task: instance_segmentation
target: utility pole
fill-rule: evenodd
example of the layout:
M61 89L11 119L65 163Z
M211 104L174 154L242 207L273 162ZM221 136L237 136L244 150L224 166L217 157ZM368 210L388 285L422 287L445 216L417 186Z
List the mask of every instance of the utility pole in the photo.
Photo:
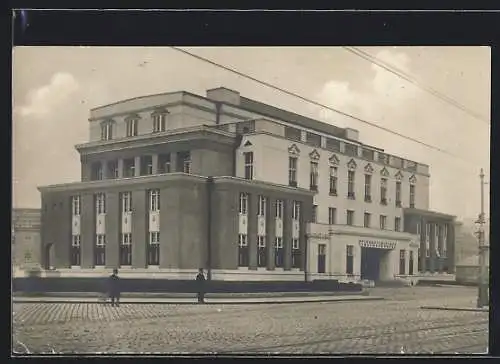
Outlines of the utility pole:
M478 237L479 253L478 291L477 307L481 308L489 305L488 294L488 286L486 260L486 255L488 248L485 243L485 237L484 226L485 222L484 205L484 172L482 168L480 172L481 196L481 211L477 222L479 225Z

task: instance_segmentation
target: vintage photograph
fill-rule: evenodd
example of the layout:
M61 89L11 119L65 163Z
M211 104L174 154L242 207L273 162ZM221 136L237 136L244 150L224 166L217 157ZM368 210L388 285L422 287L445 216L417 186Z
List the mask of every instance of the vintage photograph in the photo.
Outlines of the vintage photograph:
M12 95L13 180L11 244L12 258L12 352L16 354L248 354L483 354L488 352L489 290L489 216L491 53L489 47L129 47L25 46L13 48Z

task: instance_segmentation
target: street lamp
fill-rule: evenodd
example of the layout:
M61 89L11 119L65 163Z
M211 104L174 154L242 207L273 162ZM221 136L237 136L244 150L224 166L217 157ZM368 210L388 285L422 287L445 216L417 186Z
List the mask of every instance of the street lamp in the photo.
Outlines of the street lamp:
M478 290L477 307L481 308L488 305L488 285L486 263L486 255L488 248L485 243L485 239L484 226L485 222L484 203L484 185L486 184L484 181L484 173L482 168L480 173L481 193L481 211L478 218L475 222L477 238L478 238L478 253L479 257L478 262Z

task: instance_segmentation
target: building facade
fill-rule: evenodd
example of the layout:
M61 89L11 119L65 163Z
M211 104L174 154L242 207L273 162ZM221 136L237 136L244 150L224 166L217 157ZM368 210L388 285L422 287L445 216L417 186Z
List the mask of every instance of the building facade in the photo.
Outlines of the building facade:
M17 208L12 210L11 233L11 248L12 264L13 268L23 269L28 268L39 267L41 263L41 241L40 236L41 214L40 209Z
M93 109L89 120L90 142L76 146L81 158L81 182L62 185L39 187L42 198L42 255L45 266L54 265L61 274L91 274L106 268L120 267L123 273L178 277L202 267L209 270L212 279L291 279L387 280L417 275L420 238L405 222L405 211L427 211L429 203L429 166L388 154L385 150L360 143L357 130L340 128L270 106L241 96L238 92L222 88L207 90L206 97L180 92L140 97ZM50 262L51 250L55 258Z

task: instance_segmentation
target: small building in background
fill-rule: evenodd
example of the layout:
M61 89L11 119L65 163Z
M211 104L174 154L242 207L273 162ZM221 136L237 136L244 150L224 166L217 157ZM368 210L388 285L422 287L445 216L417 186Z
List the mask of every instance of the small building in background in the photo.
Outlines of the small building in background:
M456 223L456 240L455 244L456 248L455 254L456 264L456 281L463 283L478 283L479 263L479 242L475 232L475 228L473 220L465 220L461 222ZM486 245L489 245L489 223L485 227L485 231ZM489 253L485 261L489 270Z
M12 267L15 269L28 269L41 266L41 210L30 208L16 208L12 210L11 235Z

